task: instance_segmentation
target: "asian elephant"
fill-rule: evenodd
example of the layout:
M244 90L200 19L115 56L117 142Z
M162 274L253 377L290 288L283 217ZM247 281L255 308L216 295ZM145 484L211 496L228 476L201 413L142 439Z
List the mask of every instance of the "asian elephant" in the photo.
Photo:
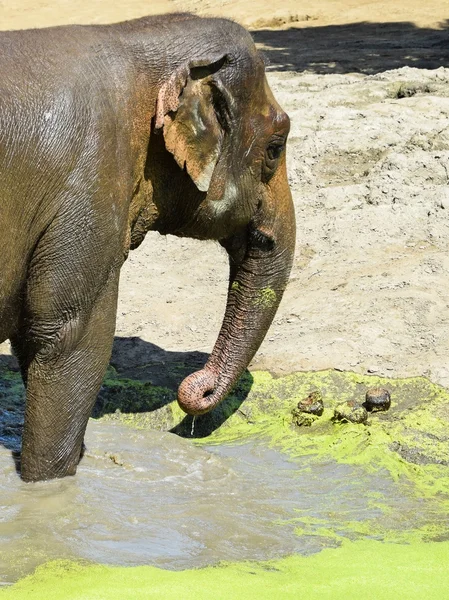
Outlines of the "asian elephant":
M227 395L256 352L270 326L289 277L295 245L295 221L291 194L287 183L285 149L290 120L274 99L266 80L263 61L247 31L229 20L173 14L102 26L68 26L0 33L0 340L10 340L27 388L20 475L27 482L75 474L79 460L86 426L110 357L114 333L120 269L130 250L139 246L148 231L219 241L229 254L230 274L227 305L221 330L206 367L184 379L179 388L179 404L192 416L210 411Z

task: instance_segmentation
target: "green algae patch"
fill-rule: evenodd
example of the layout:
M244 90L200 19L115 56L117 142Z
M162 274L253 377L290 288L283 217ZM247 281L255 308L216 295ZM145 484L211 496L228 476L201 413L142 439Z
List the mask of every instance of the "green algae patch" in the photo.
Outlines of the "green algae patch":
M246 562L220 565L201 569L182 571L167 571L152 567L111 567L100 565L86 565L62 561L53 562L38 568L35 573L0 593L1 600L112 600L126 598L137 600L191 600L227 600L234 598L261 600L305 598L309 599L378 598L384 600L401 598L414 599L446 599L449 582L447 567L449 559L449 543L439 543L399 545L366 540L361 542L344 542L338 549L327 549L308 557L294 556L274 561L255 563Z
M222 427L196 443L215 444L243 444L249 439L259 438L262 443L280 450L294 462L308 465L313 486L313 472L329 462L351 466L353 476L362 482L360 493L367 503L364 509L352 514L349 506L346 515L336 512L322 516L310 514L311 510L295 509L297 516L288 522L296 524L296 534L300 536L318 536L326 547L344 538L355 539L369 538L400 543L448 539L449 489L448 453L449 447L449 393L424 378L390 379L331 371L314 373L298 373L276 379L267 373L252 373L254 381L246 400ZM391 394L392 406L388 412L371 413L366 424L340 423L333 420L334 408L342 402L363 402L366 390L373 387L387 388ZM304 426L296 427L292 413L297 402L318 390L323 398L325 408L322 416ZM336 480L335 486L343 488L350 483ZM403 499L400 507L397 498Z
M239 443L253 436L265 437L269 445L274 445L292 457L309 455L311 464L330 458L339 462L361 466L371 472L387 470L395 481L405 477L414 483L423 495L437 495L449 499L449 392L424 378L390 379L329 370L315 373L297 373L276 379L267 373L252 373L253 383L244 403L222 426L203 441L208 444ZM354 401L362 403L367 389L374 386L388 389L392 398L392 407L388 412L371 413L367 424L337 423L332 420L334 408L342 402ZM298 427L292 424L292 412L298 401L316 390L322 394L325 408L323 415L312 421L308 427Z
M243 445L252 440L280 451L290 460L309 469L311 482L314 470L319 471L323 464L348 465L354 477L364 483L359 490L367 506L355 516L350 514L311 515L307 511L295 509L296 515L289 520L300 536L318 536L327 547L347 538L355 540L367 537L398 543L449 539L449 392L423 377L392 379L332 370L319 372L303 372L277 378L266 372L247 372L227 399L212 412L194 419L183 414L175 401L176 393L162 387L153 391L148 384L121 379L111 371L102 392L114 396L102 419L116 419L130 426L169 430L204 446ZM386 388L391 396L391 408L386 412L370 413L366 424L337 422L333 419L335 406L347 402L363 403L367 389L375 387ZM325 404L323 414L306 422L307 426L297 426L298 419L294 415L297 403L317 391ZM133 405L135 396L141 404ZM349 484L336 481L335 486ZM400 507L396 498L404 499Z
M267 287L258 291L256 298L254 302L255 305L264 308L269 308L275 305L277 301L277 293L271 288Z
M175 401L177 397L176 393L169 388L153 385L149 382L135 380L119 376L113 367L109 366L99 395L92 414L93 418L106 420L119 421L135 428L149 428L161 430L169 429L184 415Z

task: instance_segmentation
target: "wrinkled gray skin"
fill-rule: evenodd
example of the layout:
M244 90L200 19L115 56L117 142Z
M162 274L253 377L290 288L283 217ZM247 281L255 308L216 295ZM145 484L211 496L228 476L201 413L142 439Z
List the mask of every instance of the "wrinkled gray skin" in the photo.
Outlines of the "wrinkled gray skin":
M178 14L161 17L147 18L109 26L73 26L0 33L0 340L10 339L19 360L27 392L21 463L21 478L32 482L76 473L85 429L110 357L113 340L120 269L130 249L138 247L148 230L221 242L230 258L230 281L226 314L214 349L204 369L188 377L180 386L179 403L188 414L206 413L226 396L257 350L275 314L291 269L295 237L294 215L285 166L285 144L290 121L273 98L265 78L263 63L247 31L230 21Z

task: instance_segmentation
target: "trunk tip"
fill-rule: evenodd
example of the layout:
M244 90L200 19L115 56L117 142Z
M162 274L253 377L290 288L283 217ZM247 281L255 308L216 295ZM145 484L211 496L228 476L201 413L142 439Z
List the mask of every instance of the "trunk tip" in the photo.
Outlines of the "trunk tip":
M178 389L178 403L182 410L189 415L194 416L200 415L209 412L218 404L219 400L214 393L217 381L217 375L213 373L210 369L205 368L192 374L183 380Z

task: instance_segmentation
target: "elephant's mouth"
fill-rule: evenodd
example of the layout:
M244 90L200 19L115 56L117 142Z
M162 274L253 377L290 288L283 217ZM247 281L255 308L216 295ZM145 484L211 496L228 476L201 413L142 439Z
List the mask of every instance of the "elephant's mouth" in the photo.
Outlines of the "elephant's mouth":
M181 408L188 414L194 416L203 414L210 411L219 403L220 399L218 396L218 374L211 368L207 366L201 370L194 373L185 378L180 385L178 391L178 402Z

